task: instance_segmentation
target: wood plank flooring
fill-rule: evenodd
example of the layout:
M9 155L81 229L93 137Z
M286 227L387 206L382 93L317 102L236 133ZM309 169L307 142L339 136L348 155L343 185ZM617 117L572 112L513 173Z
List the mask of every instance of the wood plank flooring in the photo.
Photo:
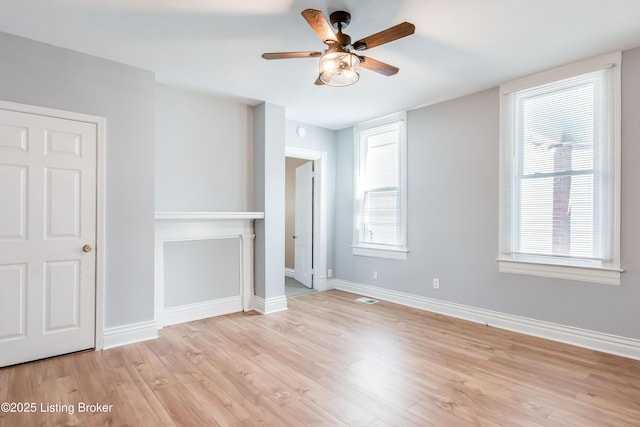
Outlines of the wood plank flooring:
M240 313L164 328L159 339L99 352L88 352L0 369L0 402L35 403L37 407L34 413L0 413L0 426L263 426L500 426L640 426L640 362L510 332L384 302L368 305L354 301L359 296L339 291L329 291L289 299L289 311L264 316L253 313ZM83 408L82 403L107 406Z

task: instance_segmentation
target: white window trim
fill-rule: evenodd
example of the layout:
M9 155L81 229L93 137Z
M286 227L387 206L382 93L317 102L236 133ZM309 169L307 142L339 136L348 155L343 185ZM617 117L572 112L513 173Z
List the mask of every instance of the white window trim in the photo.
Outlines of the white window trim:
M505 231L504 204L512 202L504 199L503 179L500 180L499 239L499 255L497 259L499 272L511 273L613 285L619 285L623 270L620 266L620 198L621 176L621 72L622 56L620 51L597 57L509 82L500 86L500 172L504 173L506 166L503 154L507 144L511 143L506 132L504 119L509 107L506 95L516 91L545 84L608 67L613 67L616 88L615 111L616 118L614 139L615 183L615 199L613 217L615 222L613 226L613 261L609 263L569 260L564 261L545 257L539 257L527 255L507 254L505 243L506 229Z
M407 238L407 175L406 171L407 157L406 112L400 112L362 123L354 126L354 189L353 216L354 220L352 254L356 256L360 256L381 258L399 260L406 260L409 251L406 246ZM400 148L401 152L400 165L400 205L401 209L400 216L400 230L401 244L397 246L380 245L361 242L357 228L355 226L355 219L359 213L359 208L356 198L357 192L358 174L360 159L359 147L360 145L360 132L370 129L392 124L398 122L403 122L401 129Z
M383 248L378 246L374 247L369 247L363 244L356 246L357 245L352 246L352 254L358 256L372 257L389 259L400 260L406 260L408 256L408 250L406 247L402 248L394 247Z

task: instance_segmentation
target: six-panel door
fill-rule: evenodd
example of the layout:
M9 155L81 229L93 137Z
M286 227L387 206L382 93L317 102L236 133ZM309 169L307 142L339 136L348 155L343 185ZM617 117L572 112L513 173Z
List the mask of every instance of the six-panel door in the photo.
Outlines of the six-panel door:
M95 347L95 275L96 201L96 157L97 133L95 124L0 109L0 367Z

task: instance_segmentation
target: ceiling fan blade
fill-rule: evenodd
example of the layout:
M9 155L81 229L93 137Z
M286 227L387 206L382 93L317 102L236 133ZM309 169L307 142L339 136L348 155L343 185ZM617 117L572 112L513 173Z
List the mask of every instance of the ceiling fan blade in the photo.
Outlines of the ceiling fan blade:
M332 26L328 22L324 16L321 11L313 9L305 9L301 14L305 19L323 43L327 43L328 42L333 43L337 42L337 38L334 31Z
M359 40L352 44L355 50L361 51L375 47L413 34L415 31L415 25L407 22L402 23Z
M322 55L322 52L304 51L299 52L279 52L263 53L261 57L268 60L277 59L303 58L310 57L317 57Z
M361 56L361 67L368 69L387 76L395 75L399 70L399 68L368 57Z

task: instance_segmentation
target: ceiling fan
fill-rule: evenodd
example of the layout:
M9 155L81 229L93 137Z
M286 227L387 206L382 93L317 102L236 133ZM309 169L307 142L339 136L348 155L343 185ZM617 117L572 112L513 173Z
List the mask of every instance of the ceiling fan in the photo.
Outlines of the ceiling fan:
M407 21L364 38L352 43L350 36L342 32L349 24L351 20L350 13L343 11L336 11L330 14L330 26L321 11L313 9L306 9L301 13L312 29L327 47L326 51L276 52L262 54L262 58L269 60L297 58L320 57L320 67L319 76L315 83L316 85L347 86L358 81L361 67L389 76L396 74L399 70L398 68L374 59L354 53L363 51L414 34L415 26Z

